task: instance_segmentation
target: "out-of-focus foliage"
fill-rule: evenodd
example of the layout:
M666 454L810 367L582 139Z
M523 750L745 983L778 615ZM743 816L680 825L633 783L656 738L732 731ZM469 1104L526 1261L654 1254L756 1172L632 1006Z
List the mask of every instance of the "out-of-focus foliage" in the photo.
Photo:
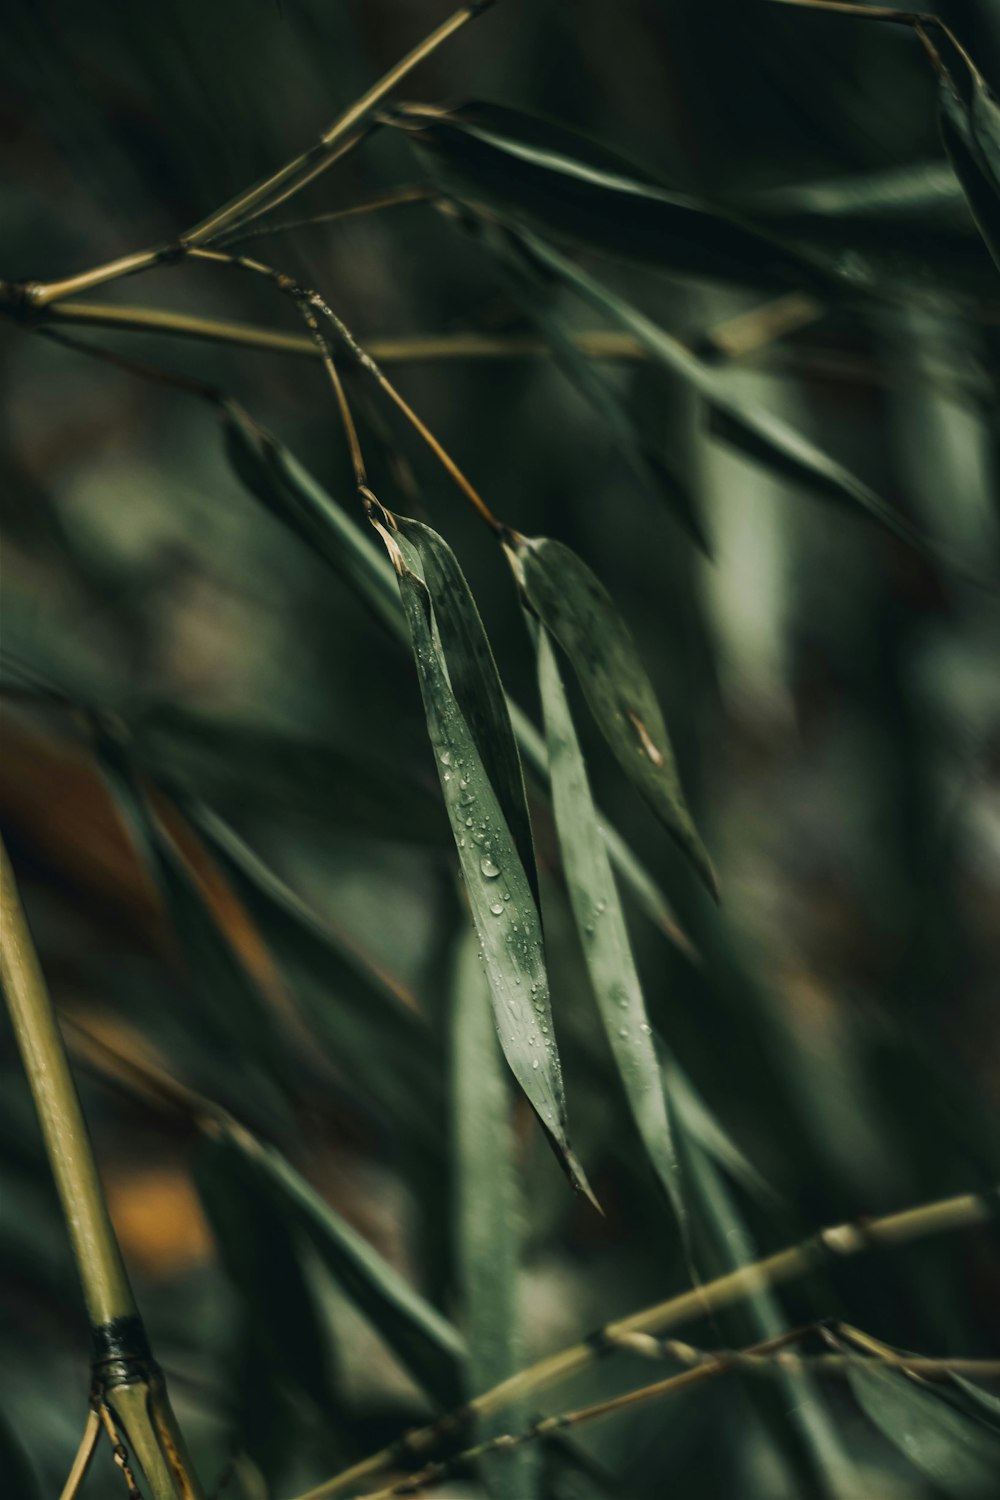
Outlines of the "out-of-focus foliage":
M403 590L360 504L336 406L319 360L149 332L3 318L1 823L71 1046L113 1213L155 1348L207 1490L232 1463L231 1493L288 1497L593 1327L833 1223L988 1186L998 1178L1000 899L1000 274L998 267L1000 16L991 0L950 0L941 13L979 72L935 31L943 82L912 29L756 0L502 0L419 67L364 143L272 216L290 222L418 183L436 196L242 243L341 315L502 521L501 548L379 387L345 358L341 373ZM36 0L4 17L0 277L54 280L176 234L295 153L445 15L439 4L165 0L156 7ZM975 1496L988 1493L1000 1423L985 1387L851 1367L850 1378L735 1372L467 1471L440 1493L512 1500ZM0 1466L18 1494L58 1494L82 1428L87 1386L85 1318L27 1090L6 1021L0 1022ZM1000 1335L998 1239L986 1228L833 1265L684 1332L697 1347L736 1347L821 1318L841 1318L891 1347L951 1358L995 1355ZM264 277L178 260L76 298L305 333L291 302ZM484 1436L657 1379L661 1368L621 1352L483 1430ZM199 382L212 398L94 359L51 333ZM571 1143L604 1214L570 1188L545 1133L571 1163ZM114 1493L120 1478L103 1452L83 1494ZM482 1020L491 1005L516 1085ZM469 950L473 905L488 984Z

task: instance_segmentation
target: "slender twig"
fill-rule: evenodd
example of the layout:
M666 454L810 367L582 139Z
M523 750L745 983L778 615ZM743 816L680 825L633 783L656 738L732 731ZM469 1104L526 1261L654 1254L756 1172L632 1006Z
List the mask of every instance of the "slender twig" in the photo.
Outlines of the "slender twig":
M215 242L219 248L229 249L236 245L255 239L368 216L393 207L425 202L435 196L435 190L426 185L415 184L402 186L392 191L346 207L304 217L272 223L265 219L255 221L252 227L224 234Z
M242 193L196 225L181 238L185 245L204 244L238 221L242 224L275 206L287 196L281 190L294 182L296 190L329 166L334 148L360 124L371 111L400 81L470 20L488 7L479 0L457 10L338 117L323 133L314 147L292 159L276 172Z
M96 1409L92 1407L88 1410L87 1420L82 1438L67 1479L59 1496L59 1500L74 1500L87 1473L95 1451L101 1428L101 1420Z
M881 1217L830 1227L802 1242L605 1326L587 1339L543 1359L478 1396L458 1412L406 1435L400 1442L383 1449L312 1490L299 1500L326 1500L356 1488L359 1483L400 1462L401 1452L415 1458L423 1455L449 1433L572 1376L619 1345L624 1334L661 1333L740 1302L755 1293L803 1276L831 1259L848 1258L878 1248L889 1248L934 1234L979 1225L994 1216L999 1188L988 1194L965 1194ZM705 1378L701 1367L674 1379Z
M983 82L983 76L968 52L948 25L937 14L861 3L851 3L847 0L773 0L771 2L815 11L848 16L854 18L907 26L920 34L929 28L935 29L945 36L965 64L972 78L978 82Z

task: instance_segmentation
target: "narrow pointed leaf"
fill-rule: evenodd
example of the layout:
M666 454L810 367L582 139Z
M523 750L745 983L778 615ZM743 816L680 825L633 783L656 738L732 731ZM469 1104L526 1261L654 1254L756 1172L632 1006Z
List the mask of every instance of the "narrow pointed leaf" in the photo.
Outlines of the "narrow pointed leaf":
M582 297L636 337L668 369L684 378L701 394L710 410L713 430L750 457L823 498L851 504L923 554L945 561L974 581L982 581L975 570L945 556L942 548L918 532L901 514L870 487L783 419L733 394L725 372L709 367L651 320L576 265L536 238L523 236L527 250Z
M942 80L940 91L940 118L942 137L956 175L964 191L980 233L996 264L1000 270L1000 103L981 77L977 75L971 81L971 96L968 102L957 93L947 78Z
M438 1402L451 1408L461 1398L465 1349L458 1332L385 1261L378 1251L343 1219L279 1153L233 1125L215 1146L221 1160L253 1183L274 1214L285 1218L308 1242L337 1285L384 1339L386 1344L420 1384Z
M561 1065L555 1043L539 913L517 849L467 723L455 697L436 632L431 596L425 583L412 571L392 534L378 526L398 575L400 593L408 622L429 732L490 989L495 1023L507 1063L533 1108L575 1187L589 1193L584 1174L569 1145Z
M227 455L237 476L266 509L322 557L361 598L374 616L393 634L400 634L399 609L392 590L392 574L383 557L371 546L360 526L333 500L292 454L234 401L225 406L224 432Z
M251 1163L225 1139L206 1139L199 1144L194 1180L223 1265L252 1323L257 1356L324 1407L336 1402L331 1353L320 1306L304 1266L300 1241L290 1215L275 1203Z
M661 1072L617 890L594 807L586 770L549 633L542 627L537 632L538 672L548 749L554 813L571 906L601 1018L635 1124L655 1172L667 1194L682 1229L686 1226L686 1210L666 1107Z
M289 506L286 489L273 478L276 472L300 479L304 494L317 497L311 512L316 527L300 527L288 522L301 538L332 566L345 583L395 636L409 645L409 637L392 568L384 557L363 543L360 532L337 503L281 444L233 404L227 408L227 435L231 457L246 484L268 507L284 514ZM641 906L673 941L690 953L690 943L679 928L669 902L620 836L610 827L605 830L613 862ZM515 704L508 703L512 726L525 761L544 786L547 777L545 749L537 729ZM319 540L323 524L331 528L327 539ZM273 455L275 467L268 462Z
M879 1369L873 1359L871 1369L854 1365L848 1368L848 1381L856 1400L868 1418L926 1479L957 1500L985 1500L996 1492L996 1478L1000 1471L1000 1435L990 1426L962 1413L926 1384L917 1382L900 1370Z
M520 251L517 237L474 219L480 238L485 238L497 258L514 297L543 335L555 362L600 423L605 426L618 449L640 483L663 500L680 525L707 555L710 549L694 495L680 473L671 467L645 430L643 424L621 392L578 347L568 321L555 301L552 277L540 278L537 264Z
M455 966L451 1023L451 1076L454 1119L457 1261L468 1346L467 1396L471 1397L514 1375L525 1363L519 1311L519 1271L523 1238L523 1206L516 1172L510 1096L504 1062L490 1014L489 990L476 950L476 934L463 933ZM531 1445L482 1461L487 1490L494 1500L533 1500L537 1492L537 1453ZM527 1426L527 1413L517 1404L478 1429L479 1440Z
M458 198L494 206L536 228L591 248L653 262L693 276L753 285L800 284L807 273L797 254L723 209L666 188L616 154L566 128L513 109L476 102L449 109L418 105L399 106L390 122L406 130L416 148Z
M398 532L416 552L432 599L435 619L451 685L459 707L474 738L485 772L494 790L537 903L538 899L533 842L522 768L507 703L486 632L469 586L450 547L432 528L409 518L397 517Z
M548 538L520 538L516 541L516 557L526 597L535 613L568 654L594 717L619 762L687 856L712 894L717 896L717 883L713 868L686 805L661 710L630 633L603 585L586 565L566 545Z

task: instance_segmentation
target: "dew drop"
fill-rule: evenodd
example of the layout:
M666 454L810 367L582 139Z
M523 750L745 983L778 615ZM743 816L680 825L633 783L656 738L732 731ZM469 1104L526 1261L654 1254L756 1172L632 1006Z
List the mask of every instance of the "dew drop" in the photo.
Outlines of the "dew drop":
M627 1028L623 1027L618 1030L619 1037L624 1039L628 1037L629 1033Z
M447 750L440 752L440 761L447 766L452 764L452 758L451 753Z
M539 1059L535 1058L532 1064L533 1069L538 1069L539 1065Z
M643 1022L640 1026L640 1030L643 1034L647 1035L651 1034L651 1026Z
M503 912L503 907L500 902L496 902L491 905L490 910L495 916L499 916Z
M500 872L499 868L493 860L488 855L484 855L480 862L481 873L488 879L492 879L498 876Z
M473 823L473 821L471 817L465 819L465 826L471 828Z

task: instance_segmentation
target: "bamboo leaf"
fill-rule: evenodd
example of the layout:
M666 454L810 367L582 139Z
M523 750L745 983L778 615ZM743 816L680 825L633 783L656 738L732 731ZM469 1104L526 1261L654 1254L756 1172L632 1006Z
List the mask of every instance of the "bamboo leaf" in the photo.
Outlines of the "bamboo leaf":
M224 435L227 455L237 476L262 505L328 563L391 634L401 635L401 620L392 585L392 574L383 557L367 542L363 532L282 444L234 402L228 401L224 409Z
M802 284L806 271L802 260L767 234L742 223L725 209L667 189L619 156L565 128L511 108L475 102L449 109L408 104L395 109L388 122L407 131L414 145L450 191L463 200L490 205L532 227L598 250L650 261L693 276L752 285Z
M456 698L437 636L431 595L425 583L412 571L392 534L376 522L395 567L411 637L430 737L489 984L495 1023L506 1060L576 1188L589 1194L586 1178L571 1149L566 1132L566 1107L560 1061L554 1037L540 919L529 881L472 734Z
M490 1016L489 991L475 948L475 934L463 934L455 964L451 1026L451 1075L454 1116L457 1261L469 1348L466 1395L471 1397L514 1375L524 1362L519 1312L519 1269L523 1236L523 1206L516 1174L510 1098L502 1055ZM529 1445L482 1462L487 1491L496 1500L533 1500L537 1492L537 1452ZM526 1412L516 1404L500 1421L482 1423L479 1439L526 1426Z
M595 811L586 770L548 631L537 629L538 674L548 748L554 813L572 910L604 1028L634 1120L654 1170L668 1196L682 1231L686 1233L687 1211L679 1178L679 1169L664 1098L663 1083L644 1000L614 879Z
M515 538L514 562L531 608L569 656L595 720L621 765L695 867L710 892L717 897L716 876L684 800L670 742L655 693L640 660L632 636L601 582L567 546L550 538Z
M943 141L956 175L964 191L980 233L996 264L1000 269L1000 103L981 77L974 74L970 84L971 95L967 101L957 91L947 77L942 78L940 89L940 122Z
M973 570L944 557L943 549L922 535L874 490L779 417L732 394L725 372L711 368L629 303L537 238L522 236L528 252L592 305L607 314L621 327L633 334L667 369L685 378L704 399L711 414L713 430L753 459L825 499L835 499L861 511L925 555L944 560L973 580L980 581Z
M396 1272L364 1237L352 1228L278 1152L233 1124L214 1145L220 1166L248 1184L276 1217L285 1219L310 1245L333 1279L428 1394L449 1408L459 1401L463 1384L464 1344L455 1329Z
M337 1403L332 1355L320 1307L303 1264L301 1248L291 1216L275 1203L246 1157L224 1139L205 1139L199 1144L194 1178L223 1266L246 1309L258 1358L324 1407Z
M848 1368L848 1379L852 1392L867 1417L916 1469L946 1494L960 1500L981 1500L996 1493L996 1476L1000 1471L1000 1436L992 1427L963 1414L925 1383L918 1382L901 1371L878 1368L873 1360L871 1368L854 1365Z
M533 841L520 758L505 697L491 647L471 591L451 549L432 528L412 519L397 517L398 532L416 552L432 599L435 619L451 685L460 710L468 726L531 885L536 904L538 900Z
M707 555L710 549L694 494L680 473L672 468L649 436L635 411L615 386L579 348L569 323L555 302L552 278L540 278L536 263L522 253L517 237L504 229L474 218L470 224L495 255L516 300L536 325L548 345L555 362L596 417L607 428L612 439L640 483L663 500L680 525Z
M117 737L99 728L96 745L100 766L139 854L168 911L199 1000L201 1023L213 1030L220 1045L249 1052L259 1068L260 1086L273 1094L276 1081L284 1088L289 1081L287 1052L279 1030L262 993L212 916L186 863L152 813L125 748Z

